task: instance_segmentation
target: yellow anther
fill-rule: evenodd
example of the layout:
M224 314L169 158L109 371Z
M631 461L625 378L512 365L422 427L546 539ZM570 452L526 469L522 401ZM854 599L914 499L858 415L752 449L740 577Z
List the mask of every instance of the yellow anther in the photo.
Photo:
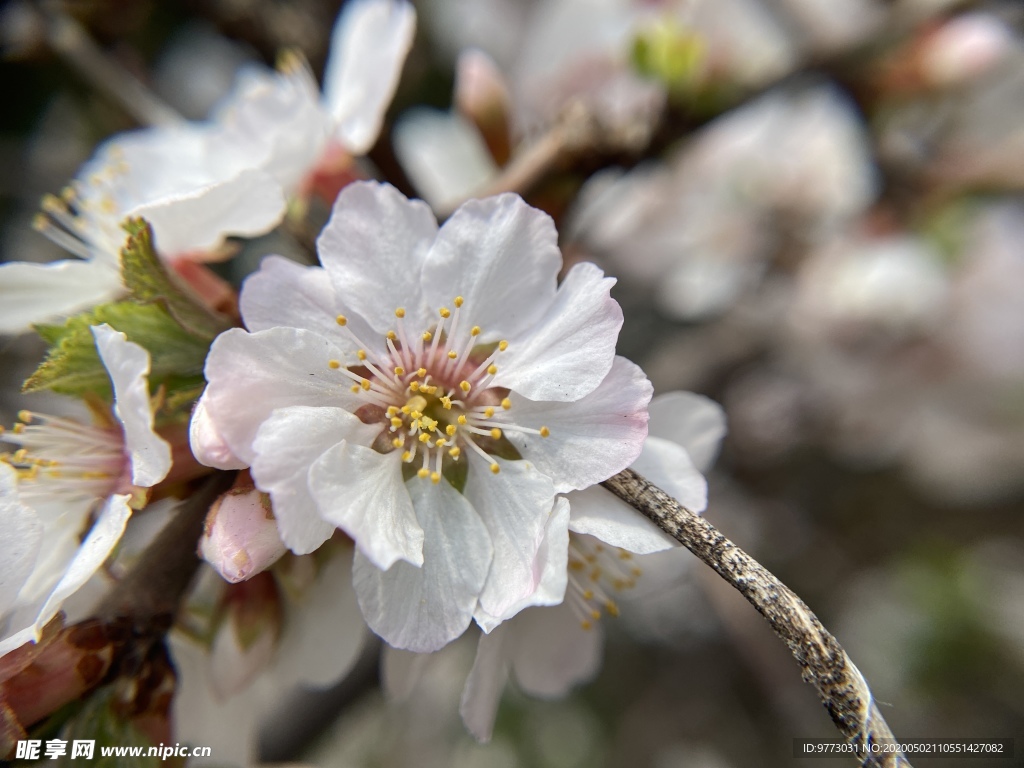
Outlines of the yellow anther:
M602 569L596 568L590 573L589 578L595 582L599 581L602 575Z
M619 559L624 560L628 560L632 559L632 553L624 550L620 550L618 555Z
M457 352L454 350L450 350L447 354L448 358L453 360L457 358Z
M352 392L357 393L361 390L360 389L359 385L355 384L351 386L351 390Z
M432 395L437 392L438 387L433 385L423 388L428 394Z
M347 323L347 318L343 315L339 315L336 317L336 321L339 326L345 326Z
M511 400L508 398L503 398L500 404L504 410L509 410L512 406Z
M578 571L584 569L584 564L578 560L570 560L569 565L570 570ZM586 596L586 593L583 594Z
M471 388L470 382L464 380L460 382L459 386L462 391L468 393Z
M366 379L362 379L360 383L361 388L365 391L370 390L371 386L370 381Z
M410 415L411 409L409 405L406 405L400 408L401 412L406 415Z
M457 426L453 424L446 425L445 431L448 436L454 436L457 430Z
M33 416L31 412L27 410L23 409L18 412L17 417L20 421L27 423L31 422L33 420Z
M458 459L461 453L461 449L457 446L453 446L448 452L450 456L454 459Z
M407 450L403 452L402 457L401 457L403 462L410 462L413 456L412 452Z
M360 361L365 361L367 358L367 354L364 350L360 349L358 350L357 351L357 356Z
M437 438L435 441L435 447L439 448L444 446L447 442L445 438L441 437L442 438Z
M397 376L401 376L405 374L405 370L402 366L397 366L394 368L394 372Z
M463 414L464 415L459 415L457 421L459 425L466 425L468 421L466 416Z
M399 411L397 406L392 405L387 408L386 413L387 417L392 417L396 415Z
M424 342L428 342L432 340L432 336L431 332L428 331L423 333L421 338Z
M485 408L484 413L485 418L490 418L494 416L495 410L493 407L489 406Z
M412 419L416 420L421 419L423 415L422 412L421 412L417 410L413 410L409 415L410 415Z
M432 483L436 485L440 482L441 475L436 471L432 473L431 472L430 476Z
M601 618L601 614L599 610L592 609L590 613L591 618L595 621L599 620Z
M499 352L500 351L506 351L508 347L508 341L504 340L501 340L498 345Z
M429 433L425 432L421 432L418 438L420 442L425 444L429 442L430 438Z
M501 438L502 434L501 430L496 427L490 430L490 435L492 439L497 440Z
M458 308L462 306L464 302L464 300L462 296L458 296L453 301L454 305Z
M409 389L413 392L418 392L420 389L420 382L416 380L412 380L409 385Z
M332 359L328 361L329 368L336 370L341 367L340 361Z
M490 469L493 474L498 474L500 471L500 467L497 463L493 463L490 465Z
M397 448L401 448L404 444L404 438L397 437L392 440L393 447Z
M605 608L611 617L617 617L620 615L618 606L614 601L608 600L605 604Z
M638 567L635 567L631 569L631 574L635 577L640 577L643 573L642 569Z
M588 631L592 629L593 625L588 621L584 620L583 622L582 620L580 625L583 630Z
M438 422L426 416L422 416L420 421L421 423L421 428L433 432L437 430L437 426Z
M540 435L545 438L550 436L550 429L546 426L542 426L539 431Z
M390 422L396 429L401 427L404 423L402 418L396 416L391 418Z
M450 410L452 406L452 402L450 397L446 396L441 396L440 401L444 409Z
M449 318L451 314L450 310L445 307L441 307L439 311L440 316L445 319Z
M417 474L419 478L427 478L430 473L428 469L423 467L418 470Z
M387 339L394 341L398 339L396 332L393 330L389 330L386 334Z
M421 378L426 376L427 372L427 369L422 367L417 370L416 375Z
M583 591L582 595L584 599L588 601L593 599L594 595L592 590L587 589Z
M398 319L404 318L406 313L404 308L400 307L395 310L395 314L396 318L400 318Z
M487 369L487 373L493 376L494 375L498 372L498 369L496 365L492 364L490 365L489 365Z
M471 329L471 336L475 337L479 335L481 333L482 329L478 326L473 326Z

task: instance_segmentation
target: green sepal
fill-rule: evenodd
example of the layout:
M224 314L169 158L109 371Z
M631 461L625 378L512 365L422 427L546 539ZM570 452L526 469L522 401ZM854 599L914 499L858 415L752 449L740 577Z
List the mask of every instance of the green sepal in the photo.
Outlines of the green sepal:
M136 302L144 304L156 303L162 306L184 329L197 336L211 341L217 335L231 326L227 319L212 312L193 298L167 271L154 250L151 227L143 218L126 219L122 226L129 236L121 253L122 279L132 299Z
M54 765L72 767L86 765L96 768L148 768L162 765L160 757L145 755L151 743L140 731L116 712L114 705L114 686L108 685L97 690L86 700L80 710L69 718L62 729L60 738L67 741L66 754L58 760L45 762ZM72 748L74 740L95 740L93 760L71 759ZM142 756L102 756L100 747L133 747L142 748Z
M70 318L62 325L36 326L36 330L51 346L44 361L23 386L24 393L47 390L79 397L92 393L110 399L111 385L108 373L99 356L90 326L106 323L117 330L124 332L129 340L147 349L151 356L150 387L155 387L162 383L172 385L180 382L192 389L201 377L211 339L200 337L188 332L160 304L137 304L129 300L103 305Z

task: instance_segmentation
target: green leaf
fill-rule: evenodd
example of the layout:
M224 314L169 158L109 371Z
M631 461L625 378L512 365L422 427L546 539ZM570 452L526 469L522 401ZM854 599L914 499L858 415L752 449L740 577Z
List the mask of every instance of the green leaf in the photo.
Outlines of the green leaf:
M151 354L150 386L154 387L166 382L170 390L176 383L192 389L201 376L210 343L210 337L194 335L181 326L161 304L138 304L128 300L99 306L92 310L72 317L62 326L41 326L36 329L51 345L45 360L24 384L23 392L47 390L74 396L81 396L91 393L110 398L111 386L108 374L99 357L90 326L105 323L126 334L129 340L143 346Z
M122 278L133 300L145 304L159 303L185 329L195 335L211 340L232 325L226 319L212 312L199 302L169 274L153 248L151 227L143 218L125 220L123 227L129 235L121 254Z

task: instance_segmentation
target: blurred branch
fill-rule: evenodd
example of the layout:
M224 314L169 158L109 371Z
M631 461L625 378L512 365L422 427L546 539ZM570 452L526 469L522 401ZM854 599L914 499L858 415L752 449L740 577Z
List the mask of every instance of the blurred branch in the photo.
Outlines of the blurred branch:
M649 518L707 564L740 593L765 617L775 632L786 644L802 669L803 679L814 686L838 730L858 749L862 766L869 768L909 768L910 764L902 754L873 754L870 745L894 741L894 736L878 709L866 681L839 643L825 628L805 603L776 577L727 538L706 520L687 509L662 490L628 468L603 483L614 494Z
M143 126L165 126L183 123L183 119L174 109L165 103L126 69L103 51L81 25L63 10L58 2L43 2L38 9L45 21L47 43L68 65L85 79L93 88L109 97Z

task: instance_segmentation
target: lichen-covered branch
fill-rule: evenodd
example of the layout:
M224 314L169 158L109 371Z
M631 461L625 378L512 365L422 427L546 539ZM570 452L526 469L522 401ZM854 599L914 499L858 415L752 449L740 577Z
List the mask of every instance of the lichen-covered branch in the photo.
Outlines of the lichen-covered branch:
M866 681L841 646L802 600L769 571L732 542L706 520L687 509L662 490L628 468L602 484L614 494L649 518L713 569L748 600L767 620L778 636L786 643L802 670L803 679L814 686L837 728L858 750L864 768L909 768L910 762L901 754L872 754L871 745L894 740L894 736L878 709Z

